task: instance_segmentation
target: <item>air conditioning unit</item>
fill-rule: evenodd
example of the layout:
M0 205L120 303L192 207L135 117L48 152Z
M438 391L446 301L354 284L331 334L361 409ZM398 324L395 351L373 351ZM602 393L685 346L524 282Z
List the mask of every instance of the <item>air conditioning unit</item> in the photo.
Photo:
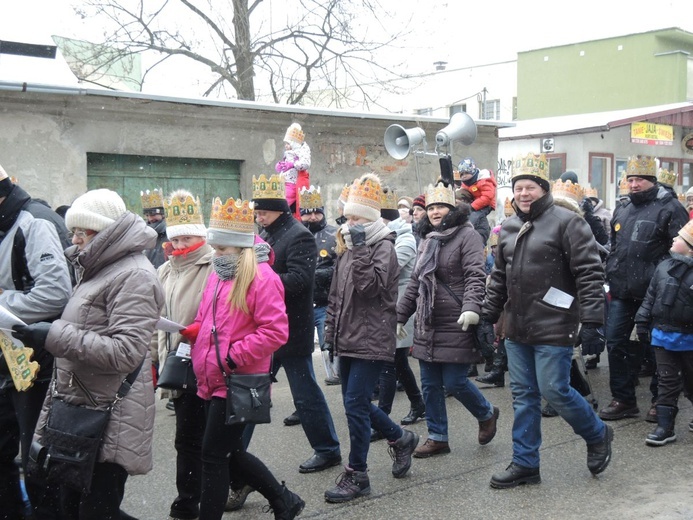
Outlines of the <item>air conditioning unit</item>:
M541 139L541 152L544 153L550 153L554 151L554 139L552 138Z

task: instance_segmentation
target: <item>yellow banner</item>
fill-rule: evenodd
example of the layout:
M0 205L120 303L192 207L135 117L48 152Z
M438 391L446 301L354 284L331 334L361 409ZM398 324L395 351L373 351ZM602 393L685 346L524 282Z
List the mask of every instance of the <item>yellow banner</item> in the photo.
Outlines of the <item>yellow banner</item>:
M673 126L669 125L658 124L642 122L631 123L631 142L640 144L659 145L663 145L672 146L674 135Z

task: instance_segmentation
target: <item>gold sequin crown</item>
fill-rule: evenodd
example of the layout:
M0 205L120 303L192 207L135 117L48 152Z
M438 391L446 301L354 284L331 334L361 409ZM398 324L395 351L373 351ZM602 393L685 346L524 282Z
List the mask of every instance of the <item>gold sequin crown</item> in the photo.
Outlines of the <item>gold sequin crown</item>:
M548 182L549 180L549 165L547 160L545 154L537 155L530 153L525 156L516 157L513 162L513 168L512 177L514 178L519 176L528 175L535 176Z
M163 191L159 188L151 191L147 190L140 193L141 197L141 202L143 210L151 209L156 208L164 208L164 204Z
M300 144L304 143L305 136L300 125L295 123L290 125L286 132L284 139L285 142L294 142Z
M285 199L285 181L280 175L272 175L268 178L262 173L257 179L254 175L252 178L252 199Z
M381 208L382 192L382 188L379 179L376 175L366 174L353 182L349 190L348 203L354 203L364 205L375 209L379 212Z
M590 198L599 198L598 192L597 188L595 188L589 185L587 185L584 189L584 196Z
M301 187L300 195L300 206L301 210L321 208L324 206L323 200L322 199L320 187L318 187L311 185L310 188Z
M579 184L574 184L569 180L564 182L559 179L555 181L551 190L554 198L561 197L569 199L579 204L583 198L583 190Z
M435 185L429 185L426 192L426 207L435 204L444 204L455 207L455 195L452 186L446 186L442 182Z
M350 189L351 186L347 183L343 188L340 194L339 199L342 203L346 203L347 202Z
M659 169L657 176L657 180L662 184L667 186L672 187L676 184L677 178L676 173L665 169Z
M204 225L203 216L201 210L201 206L199 197L193 199L192 194L183 190L179 190L171 194L171 196L163 201L167 223L167 227L171 227L181 225L188 225L192 224L199 225Z
M657 177L657 167L655 158L650 156L642 155L629 157L627 164L626 173L627 176L647 177Z
M504 204L504 213L505 217L509 217L513 215L515 211L512 205L512 201L510 198L506 198Z
M223 205L220 198L216 197L213 201L210 219L209 228L225 230L246 233L255 233L253 203L245 200L229 198Z
M387 192L383 191L381 201L381 209L391 209L398 210L398 198L396 193L393 189L389 188Z

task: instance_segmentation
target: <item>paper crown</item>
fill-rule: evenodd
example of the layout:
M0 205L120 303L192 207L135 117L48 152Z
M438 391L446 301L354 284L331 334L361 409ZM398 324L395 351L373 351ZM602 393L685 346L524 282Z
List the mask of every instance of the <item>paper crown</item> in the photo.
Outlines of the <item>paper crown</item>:
M513 162L512 180L521 176L532 176L549 183L549 165L547 160L545 154L537 155L530 153L525 156L516 157Z
M685 208L686 204L686 196L684 193L680 193L677 197L680 203L684 205Z
M388 188L387 192L383 190L381 201L381 209L391 209L398 210L398 202L399 200L396 193L392 188Z
M375 222L380 218L382 191L380 180L376 174L366 174L354 181L350 187L348 196L344 211L344 215L348 215L361 216Z
M444 204L454 208L456 204L455 201L455 195L452 186L446 186L442 182L435 185L429 185L426 191L426 208L434 204Z
M254 233L254 216L253 203L246 200L236 199L230 198L222 204L221 198L217 197L213 200L209 226L210 229L217 229L242 233Z
M319 208L323 208L324 204L322 199L320 187L318 187L311 185L310 188L302 187L300 191L300 210L307 210Z
M559 179L553 183L552 192L554 199L559 198L564 198L579 204L582 200L584 195L583 190L579 184L574 184L569 180L564 182Z
M194 200L191 194L183 190L179 190L169 195L171 196L163 201L167 223L167 227L182 225L204 225L199 196Z
M687 242L688 245L693 248L693 220L689 220L679 231L678 234L683 240Z
M305 137L304 133L301 127L298 123L294 123L289 126L286 132L284 139L285 142L292 142L300 144L303 144Z
M151 191L147 190L140 193L141 199L142 208L145 212L150 209L155 209L164 208L163 192L160 187Z
M453 171L453 180L461 182L461 174L459 170L455 169Z
M657 177L657 165L654 157L643 155L636 155L638 156L633 156L628 159L626 170L626 176L649 177Z
M272 175L268 178L262 173L257 179L254 175L252 178L252 199L285 199L285 181L280 175Z
M347 183L343 188L341 192L338 200L343 204L347 202L350 189L351 186Z
M665 169L659 169L657 176L658 182L662 184L667 186L672 187L676 184L677 178L676 173Z
M630 190L629 191L628 179L627 181L626 171L624 171L619 182L619 196L623 196L628 195Z
M584 189L584 196L588 198L593 198L598 199L599 197L597 188L595 188L589 185L587 185Z
M510 198L506 198L504 204L504 213L505 217L509 217L516 213L512 205L512 201Z

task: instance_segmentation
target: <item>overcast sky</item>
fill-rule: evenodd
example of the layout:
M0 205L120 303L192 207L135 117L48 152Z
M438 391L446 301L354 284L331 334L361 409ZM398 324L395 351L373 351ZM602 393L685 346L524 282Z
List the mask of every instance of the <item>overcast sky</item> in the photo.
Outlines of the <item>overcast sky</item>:
M413 16L412 27L414 32L407 43L410 59L408 70L424 71L433 69L433 61L447 61L448 69L514 59L517 52L552 46L671 27L677 27L693 33L693 0L583 0L579 2L536 0L487 0L474 2L457 0L381 0L382 5L397 12L403 20ZM0 39L37 43L51 43L50 35L55 35L97 41L101 30L92 22L86 23L75 16L70 6L78 2L70 0L0 0ZM399 23L394 16L392 24ZM272 0L284 2L292 0Z

